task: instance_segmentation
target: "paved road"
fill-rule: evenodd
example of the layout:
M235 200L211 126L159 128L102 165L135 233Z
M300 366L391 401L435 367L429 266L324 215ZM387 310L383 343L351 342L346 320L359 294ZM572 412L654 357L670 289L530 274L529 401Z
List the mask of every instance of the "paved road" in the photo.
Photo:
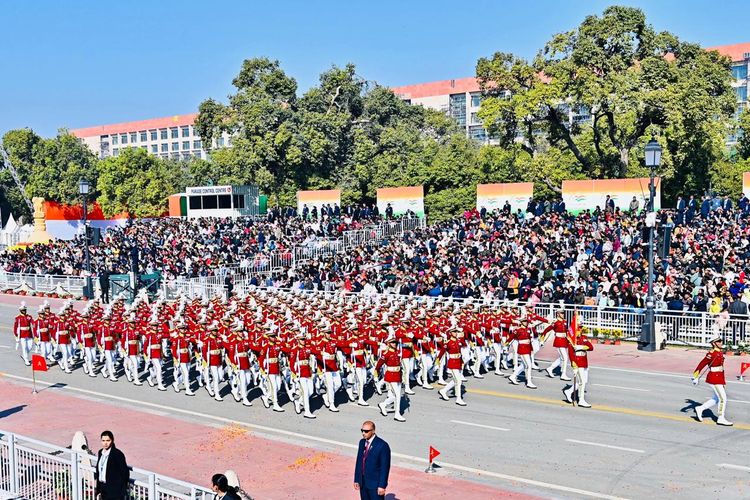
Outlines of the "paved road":
M39 378L48 383L63 382L66 386L57 390L174 416L194 422L214 424L234 421L248 426L261 436L354 455L351 443L356 442L361 421L368 418L377 422L379 434L390 440L398 465L423 469L429 444L443 452L436 462L441 466L439 474L549 498L617 497L624 498L750 498L750 464L747 459L750 424L750 385L731 381L728 387L730 402L728 417L736 423L732 429L692 420L692 407L711 395L709 386L692 387L687 376L598 366L591 369L589 399L594 409L575 408L561 401L563 382L536 375L537 391L508 384L507 379L490 374L484 379L469 379L466 408L438 400L437 393L416 387L403 424L381 416L374 405L381 397L373 395L369 409L343 403L340 414L317 409L318 418L312 422L294 414L291 404L284 404L288 412L280 414L265 410L256 398L252 408L246 408L229 398L218 404L202 390L196 398L129 384L122 377L118 383L85 376L81 370L66 376L56 366ZM0 304L0 366L6 375L17 380L29 380L30 374L14 350L9 328L16 308Z

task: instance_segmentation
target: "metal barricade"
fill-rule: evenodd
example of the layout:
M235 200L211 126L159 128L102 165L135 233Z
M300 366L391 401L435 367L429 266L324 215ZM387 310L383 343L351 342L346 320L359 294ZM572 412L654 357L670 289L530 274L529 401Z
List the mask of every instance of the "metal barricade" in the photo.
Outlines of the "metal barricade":
M0 494L18 498L41 500L54 500L63 498L70 500L95 500L95 456L77 452L48 443L12 433L0 431ZM131 468L130 498L142 500L208 500L214 497L213 492L206 488L138 468Z

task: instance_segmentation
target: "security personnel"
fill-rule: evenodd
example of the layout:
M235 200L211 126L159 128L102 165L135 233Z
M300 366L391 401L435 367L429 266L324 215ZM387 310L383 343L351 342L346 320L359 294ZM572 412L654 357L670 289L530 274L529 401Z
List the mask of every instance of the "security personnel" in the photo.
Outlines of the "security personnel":
M31 352L33 345L32 324L33 320L32 316L27 313L27 307L25 302L22 302L19 307L19 313L15 318L13 330L13 334L15 338L17 347L20 343L21 351L21 356L26 366L30 366L29 353Z
M718 414L717 425L730 426L734 424L727 420L725 416L727 399L725 388L726 383L724 371L724 353L722 347L722 341L721 337L717 337L711 340L712 348L703 358L696 368L693 374L693 384L697 386L701 371L706 367L708 367L706 378L706 382L711 385L714 392L713 397L701 405L695 408L696 419L702 423L704 411L711 408L718 403Z

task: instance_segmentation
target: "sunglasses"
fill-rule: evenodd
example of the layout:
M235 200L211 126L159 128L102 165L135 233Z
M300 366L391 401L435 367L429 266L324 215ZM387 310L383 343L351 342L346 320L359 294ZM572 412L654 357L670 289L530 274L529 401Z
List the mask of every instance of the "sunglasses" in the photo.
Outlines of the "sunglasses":
M361 433L368 433L373 432L374 429L361 429Z

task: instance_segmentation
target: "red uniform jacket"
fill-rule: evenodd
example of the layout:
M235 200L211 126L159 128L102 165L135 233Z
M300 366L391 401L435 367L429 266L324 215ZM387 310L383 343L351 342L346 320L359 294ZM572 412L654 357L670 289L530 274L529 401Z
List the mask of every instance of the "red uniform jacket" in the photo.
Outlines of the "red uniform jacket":
M447 352L447 368L453 370L461 370L463 365L462 363L461 346L459 341L455 339L451 339L439 350L438 358Z
M542 336L546 335L549 331L553 331L555 336L554 338L553 347L558 348L564 348L568 346L567 335L567 331L566 322L563 320L557 320L550 325L544 330Z
M32 317L27 314L20 314L15 317L13 332L16 337L21 339L32 338L32 333L31 329L32 325Z
M587 353L593 350L593 346L589 340L584 336L580 336L576 338L575 345L568 344L569 356L572 364L573 364L579 368L588 368L588 360Z
M376 372L379 371L384 364L386 368L384 379L387 382L401 382L401 358L396 350L388 349L381 357L378 361L376 367Z
M50 331L51 321L45 317L46 318L37 318L34 322L34 334L37 339L41 342L47 342L51 341L51 335Z
M704 367L709 366L706 378L706 382L715 385L726 385L724 370L724 353L719 350L710 350L704 357L695 369L695 372L700 372Z
M532 353L531 338L531 333L529 329L525 327L515 329L515 337L518 342L517 349L518 355L529 355Z

